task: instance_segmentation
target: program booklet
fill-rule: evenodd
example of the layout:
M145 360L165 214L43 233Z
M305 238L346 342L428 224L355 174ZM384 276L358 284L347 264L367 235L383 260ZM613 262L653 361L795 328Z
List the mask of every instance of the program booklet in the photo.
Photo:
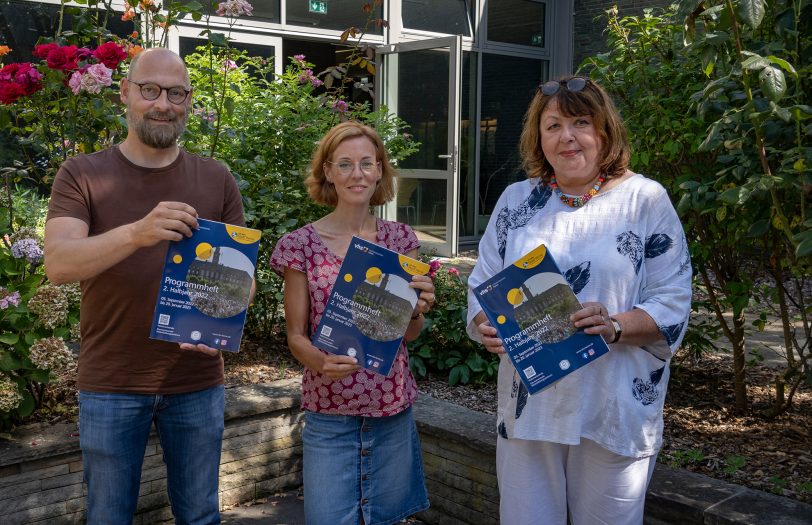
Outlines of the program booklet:
M261 231L198 218L198 227L191 237L169 243L151 330L150 338L178 343L204 344L224 351L237 352L240 346L253 280Z
M419 291L409 286L412 275L428 275L429 265L354 236L344 259L326 307L312 339L313 345L331 353L355 357L361 366L371 371L387 376L390 372L418 299Z
M567 375L597 359L608 352L609 348L600 335L588 335L573 325L569 318L572 313L582 308L576 296L553 259L546 246L542 244L477 287L474 292L490 323L495 327L507 353L529 393L533 394L553 384Z

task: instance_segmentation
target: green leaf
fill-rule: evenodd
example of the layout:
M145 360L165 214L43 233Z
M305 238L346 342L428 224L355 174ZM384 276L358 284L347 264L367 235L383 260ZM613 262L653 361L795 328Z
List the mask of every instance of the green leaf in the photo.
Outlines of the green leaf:
M798 245L795 252L796 257L806 257L812 254L812 231L807 231L802 234L804 238Z
M752 28L755 29L759 27L765 15L765 9L764 0L739 0L737 4L736 14L742 21Z
M749 237L759 237L767 233L769 229L770 224L768 220L759 220L752 224L748 230L746 235Z
M19 340L19 335L14 333L2 333L0 336L0 342L10 345L16 344Z
M724 202L730 204L735 204L739 202L739 198L742 187L736 187L736 188L732 188L725 191L720 195L720 199Z
M763 92L769 99L776 102L781 99L786 91L786 81L783 72L779 69L772 66L768 66L763 69L759 75L759 81Z
M767 57L770 62L777 65L782 68L789 73L793 75L797 75L795 68L787 61L781 58L771 55Z
M765 67L769 66L771 61L758 55L752 55L742 62L742 68L749 70L761 70Z
M32 413L35 407L35 402L33 398L29 392L25 391L23 394L23 399L20 404L17 408L16 411L19 417L23 418L26 417Z

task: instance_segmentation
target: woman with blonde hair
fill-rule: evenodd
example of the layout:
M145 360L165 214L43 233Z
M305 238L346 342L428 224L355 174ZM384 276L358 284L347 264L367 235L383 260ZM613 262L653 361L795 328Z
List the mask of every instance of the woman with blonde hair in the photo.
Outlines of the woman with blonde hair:
M392 370L387 377L361 368L354 357L327 353L313 346L310 338L318 325L353 235L415 258L420 244L410 226L375 218L369 207L383 204L394 197L395 175L382 140L373 129L353 121L336 125L321 140L313 156L306 184L312 200L335 208L328 215L280 238L272 255L271 267L285 279L284 296L288 346L298 361L304 365L301 408L305 411L305 426L303 431L305 523L316 525L392 524L428 507L419 440L411 408L417 397L417 386L410 371L405 343L417 338L423 325L423 317L435 300L433 283L427 276L414 276L411 286L419 291L419 298Z

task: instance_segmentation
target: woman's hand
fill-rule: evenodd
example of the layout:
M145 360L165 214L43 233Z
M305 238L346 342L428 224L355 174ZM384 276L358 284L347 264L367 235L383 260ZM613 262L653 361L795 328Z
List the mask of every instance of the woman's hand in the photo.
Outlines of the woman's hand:
M489 321L486 318L484 321L477 324L476 327L480 335L481 342L489 352L497 354L505 354L505 349L500 338L498 337L496 328L491 325Z
M573 313L570 317L576 328L584 328L585 333L593 335L601 335L607 342L615 340L615 331L614 326L609 317L609 313L605 306L598 302L585 302L582 309Z
M328 354L324 354L321 369L321 373L329 377L334 380L340 380L352 374L360 368L356 358L345 355Z
M436 302L435 289L432 279L426 275L414 275L410 284L411 287L419 291L418 301L417 302L413 314L413 318L422 314L426 314Z

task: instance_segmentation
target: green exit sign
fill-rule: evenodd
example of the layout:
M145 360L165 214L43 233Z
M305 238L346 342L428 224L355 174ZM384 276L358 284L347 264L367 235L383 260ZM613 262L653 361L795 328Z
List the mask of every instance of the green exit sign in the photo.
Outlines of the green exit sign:
M323 14L327 14L327 5L326 1L313 0L309 0L309 12L314 13Z
M542 44L543 39L542 34L538 33L532 35L531 40L531 45L537 46L541 46Z

